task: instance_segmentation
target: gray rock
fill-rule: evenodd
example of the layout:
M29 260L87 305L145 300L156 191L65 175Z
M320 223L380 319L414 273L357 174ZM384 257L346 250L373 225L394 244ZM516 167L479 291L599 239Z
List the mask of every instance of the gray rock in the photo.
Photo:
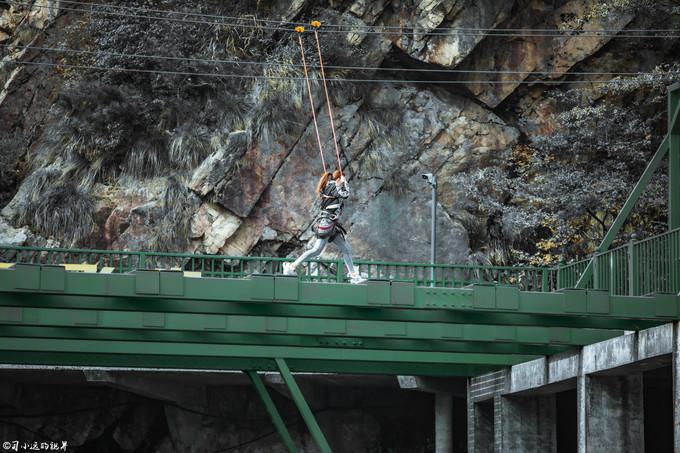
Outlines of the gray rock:
M193 237L203 237L203 250L209 254L214 254L223 247L225 242L233 235L241 224L242 220L228 211L216 205L202 205L192 219L192 223L191 228ZM201 229L203 230L201 235L197 235ZM194 233L195 229L199 230Z
M409 261L427 263L430 259L431 204L427 188L423 188L419 193L400 198L385 192L381 193L362 210L352 215L349 239L354 255L367 259L379 261L406 261L405 256ZM468 237L464 227L439 207L437 221L438 232L437 245L438 263L463 263L468 255ZM416 177L412 183L418 182Z
M27 227L17 228L12 227L5 219L4 217L0 216L0 244L7 246L21 246L25 244L31 233Z
M140 404L133 409L130 414L119 423L113 431L112 436L121 448L125 451L136 451L147 436L159 414L158 406L154 404Z
M404 33L394 40L394 44L403 50L411 56L424 62L449 67L454 67L470 54L477 45L485 37L485 32L477 33L461 30L468 29L486 29L493 28L506 19L509 15L515 3L514 1L504 1L484 0L469 2L458 0L439 1L425 0L419 3L415 10L416 17L411 17L412 6L403 4L402 10L398 11L390 22L411 27L414 21L416 26L413 32L408 34ZM422 35L433 30L438 27L445 27L451 30L441 35Z
M250 138L248 133L244 131L237 131L229 134L224 144L219 142L215 143L216 150L204 160L193 173L189 188L201 196L205 196L213 191L216 185L226 177L227 177L232 170L234 165L243 155L246 151L249 145Z

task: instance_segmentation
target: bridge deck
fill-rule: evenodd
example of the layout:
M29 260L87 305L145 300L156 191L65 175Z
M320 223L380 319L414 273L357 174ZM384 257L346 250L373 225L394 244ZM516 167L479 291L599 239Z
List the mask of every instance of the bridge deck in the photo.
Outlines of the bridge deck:
M13 268L0 270L0 359L3 363L122 366L256 370L276 370L275 358L285 358L292 371L469 376L620 335L622 329L639 329L661 324L678 317L680 300L676 295L658 294L643 297L610 295L608 291L567 289L556 292L521 291L518 287L495 284L474 284L464 288L428 287L405 281L371 280L363 285L316 281L278 275L252 275L246 278L190 277L177 270L137 270L127 273L92 273L70 272L62 266L18 263Z

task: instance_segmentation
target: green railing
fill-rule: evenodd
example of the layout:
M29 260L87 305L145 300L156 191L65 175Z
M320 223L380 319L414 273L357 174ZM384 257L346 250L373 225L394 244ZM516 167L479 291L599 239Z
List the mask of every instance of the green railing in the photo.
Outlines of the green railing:
M574 288L587 266L590 259L587 259L563 265L558 266L557 273L557 289L570 288Z
M676 229L666 233L638 241L633 240L626 245L601 253L596 254L591 258L559 267L557 273L558 288L574 288L592 258L592 276L583 288L608 289L611 294L637 296L655 293L672 293L677 294L680 290L680 229Z
M136 269L177 269L201 273L204 277L231 278L241 278L253 274L276 274L282 272L282 262L292 261L287 258L252 256L247 257L170 253L52 248L0 246L0 261L39 264L97 264L98 268L111 267L118 273L130 272ZM517 286L526 291L549 291L556 288L556 274L553 269L526 266L518 267L506 266L432 265L419 263L378 262L356 259L355 264L361 274L371 279L386 279L402 281L412 281L421 286L460 287L476 283L495 283ZM343 260L314 260L306 263L301 270L301 279L314 281L345 282L347 278ZM434 267L434 282L429 275Z

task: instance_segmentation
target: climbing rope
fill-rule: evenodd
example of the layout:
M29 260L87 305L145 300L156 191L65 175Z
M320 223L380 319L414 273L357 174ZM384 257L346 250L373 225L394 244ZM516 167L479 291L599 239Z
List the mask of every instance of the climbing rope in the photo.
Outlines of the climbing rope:
M324 172L327 173L327 169L323 153L323 149L320 137L316 115L315 107L310 83L308 73L304 51L304 48L302 38L302 34L305 30L303 26L298 26L294 29L298 34L299 42L301 53L304 71L305 80L311 109L316 136Z
M321 78L323 83L326 100L329 116L335 150L338 163L338 168L342 177L342 168L338 144L336 133L333 120L333 116L331 104L327 86L321 51L320 42L318 34L318 29L322 24L318 21L312 21L311 24L314 29L314 32L316 40L319 58Z

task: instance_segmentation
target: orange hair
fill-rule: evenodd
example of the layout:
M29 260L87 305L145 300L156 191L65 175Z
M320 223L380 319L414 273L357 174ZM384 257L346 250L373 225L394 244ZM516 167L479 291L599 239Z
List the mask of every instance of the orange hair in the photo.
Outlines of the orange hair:
M327 184L330 179L337 180L342 176L341 170L336 170L332 173L326 172L321 177L317 185L316 190L317 195L321 195L322 192L325 188Z
M317 185L316 190L317 195L321 195L322 192L325 188L327 184L329 179L333 176L333 174L326 172L321 177Z

